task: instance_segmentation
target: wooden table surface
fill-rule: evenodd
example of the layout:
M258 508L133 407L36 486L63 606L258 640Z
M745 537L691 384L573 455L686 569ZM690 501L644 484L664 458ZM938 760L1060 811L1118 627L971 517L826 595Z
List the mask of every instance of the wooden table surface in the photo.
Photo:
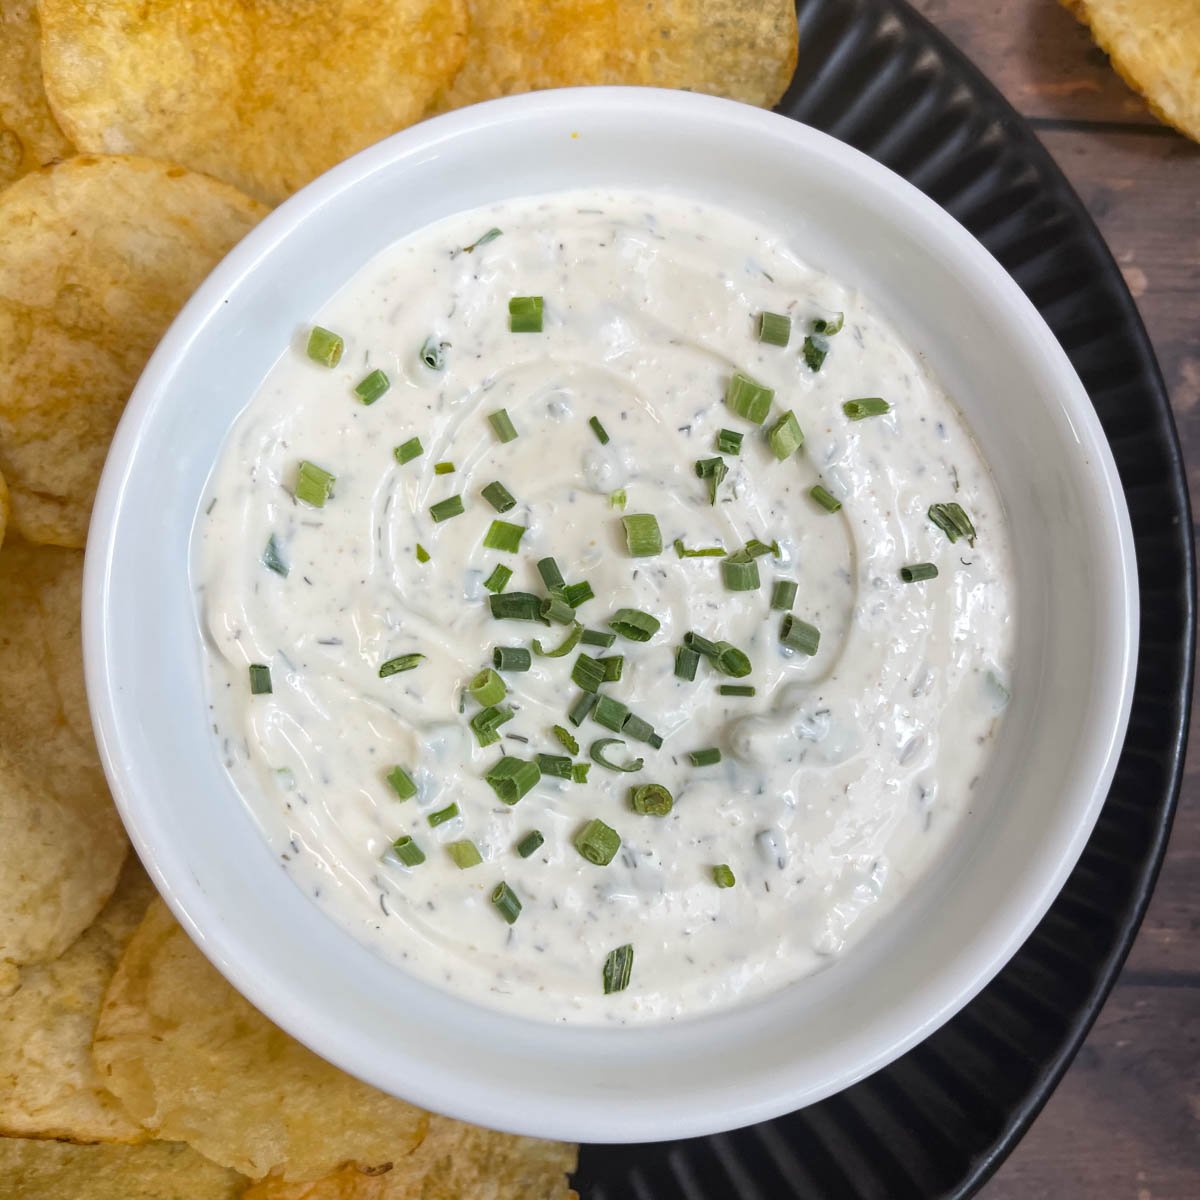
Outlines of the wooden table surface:
M1158 123L1140 98L1119 79L1082 26L1053 0L912 0L916 7L965 51L1029 120L1087 205L1112 249L1144 318L1166 381L1188 464L1193 510L1200 506L1200 147ZM1074 1064L1023 1142L980 1194L986 1200L1200 1200L1200 744L1194 720L1192 746L1174 830L1153 901L1120 980Z

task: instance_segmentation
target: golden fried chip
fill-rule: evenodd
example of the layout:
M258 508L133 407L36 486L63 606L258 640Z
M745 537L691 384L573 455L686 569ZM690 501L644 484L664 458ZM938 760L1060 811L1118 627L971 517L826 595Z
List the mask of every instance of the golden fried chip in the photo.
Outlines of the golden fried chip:
M10 539L0 551L0 960L18 964L42 962L56 958L89 926L113 892L128 847L98 760L84 692L79 624L82 555L79 551L33 546Z
M641 85L678 88L732 98L772 108L785 92L797 62L797 24L794 0L642 0L628 5L601 0L468 0L471 20L466 64L440 99L439 108L454 108L500 96L553 87L606 84Z
M0 546L3 545L9 513L9 493L3 475L0 475Z
M1061 0L1080 20L1089 26L1097 43L1109 56L1117 73L1145 98L1155 115L1196 141L1200 141L1200 4L1195 0Z
M136 159L79 157L28 176L0 194L0 463L10 487L13 525L27 540L82 548L94 492L112 433L129 393L157 341L180 307L220 258L265 214L265 208L224 184L165 163Z
M414 1152L366 1170L348 1166L325 1178L307 1183L287 1183L275 1176L261 1181L247 1191L243 1200L569 1200L574 1195L565 1176L576 1167L576 1146L498 1133L431 1114L428 1136Z
M111 1145L77 1145L55 1141L0 1138L0 1194L7 1200L235 1200L242 1195L246 1179L211 1162L186 1145L152 1141L137 1146Z
M277 202L340 160L421 118L437 91L449 83L465 56L466 0L258 0L254 3L220 0L41 0L45 85L58 120L84 151L162 156L221 178L266 201Z
M51 114L43 88L36 0L0 0L0 188L31 170L72 153L72 148Z
M104 1000L93 1049L102 1080L135 1118L158 1136L187 1142L213 1160L257 1179L274 1170L288 1180L318 1179L350 1161L371 1167L411 1152L425 1136L429 1114L366 1086L328 1064L277 1028L232 989L196 948L160 901L155 902L128 946Z
M17 991L0 1001L0 1131L7 1135L68 1138L78 1141L136 1142L147 1136L100 1083L90 1050L101 1003L123 949L139 924L155 892L136 857L130 856L114 895L94 923L59 958L50 963L21 968Z

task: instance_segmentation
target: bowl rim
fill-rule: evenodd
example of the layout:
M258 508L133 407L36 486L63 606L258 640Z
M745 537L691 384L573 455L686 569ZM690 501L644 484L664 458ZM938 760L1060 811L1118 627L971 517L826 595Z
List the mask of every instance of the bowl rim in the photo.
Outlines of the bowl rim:
M298 998L272 991L255 971L255 959L237 931L215 919L203 927L197 916L212 915L204 890L181 854L144 819L135 770L123 748L116 712L122 707L106 636L111 567L126 486L148 416L197 333L210 322L248 274L314 212L336 202L360 180L395 162L496 123L567 112L594 121L609 115L637 113L661 121L702 116L722 125L729 136L770 133L876 188L882 187L930 230L955 258L955 269L970 269L1038 340L1045 371L1062 385L1058 393L1113 518L1107 533L1115 570L1106 625L1113 628L1112 657L1102 668L1109 704L1103 729L1088 731L1094 748L1091 797L1054 866L1026 896L1021 920L985 946L974 945L932 990L924 1017L879 1038L874 1052L854 1059L816 1087L790 1079L782 1066L771 1074L771 1090L752 1096L717 1087L684 1111L669 1111L655 1124L638 1115L636 1126L600 1096L582 1094L570 1113L544 1111L533 1122L525 1112L507 1119L507 1128L537 1136L600 1142L628 1142L706 1135L769 1119L834 1094L902 1055L960 1010L1001 970L1041 920L1083 851L1115 773L1132 703L1139 603L1132 529L1116 465L1090 400L1065 353L1035 307L1001 265L957 220L904 179L859 151L792 118L706 95L639 86L555 89L493 100L426 120L354 155L301 189L255 227L206 278L169 327L139 378L115 433L95 499L86 549L82 608L85 681L101 761L130 839L167 904L206 956L254 1007L318 1054L383 1091L395 1090L369 1051L316 1026ZM497 1116L484 1093L474 1097L458 1077L405 1080L404 1096L418 1105L493 1127Z

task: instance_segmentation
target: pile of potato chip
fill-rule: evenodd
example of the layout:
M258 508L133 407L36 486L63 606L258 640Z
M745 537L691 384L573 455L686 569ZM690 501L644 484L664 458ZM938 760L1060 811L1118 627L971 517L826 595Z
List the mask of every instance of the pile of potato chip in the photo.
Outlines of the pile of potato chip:
M82 561L92 501L109 442L134 383L169 322L211 269L273 205L339 160L424 116L491 97L553 86L632 83L687 88L772 106L784 92L796 62L796 16L788 0L261 0L0 0L0 1197L20 1200L566 1200L575 1147L490 1132L428 1113L376 1091L325 1063L266 1020L209 965L163 905L127 844L98 760L83 690L79 619Z

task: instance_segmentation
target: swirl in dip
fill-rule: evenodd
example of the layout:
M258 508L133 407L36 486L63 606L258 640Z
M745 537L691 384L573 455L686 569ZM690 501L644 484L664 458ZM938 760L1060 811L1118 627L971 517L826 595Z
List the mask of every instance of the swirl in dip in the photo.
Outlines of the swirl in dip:
M407 971L466 997L548 1021L625 1022L676 1018L743 1002L829 964L912 889L970 814L1006 699L1015 636L1012 564L1003 508L969 429L926 367L863 297L807 266L786 237L682 196L594 190L522 199L450 218L411 235L369 262L284 352L229 434L195 532L195 574L217 742L234 781L290 874L332 918Z

